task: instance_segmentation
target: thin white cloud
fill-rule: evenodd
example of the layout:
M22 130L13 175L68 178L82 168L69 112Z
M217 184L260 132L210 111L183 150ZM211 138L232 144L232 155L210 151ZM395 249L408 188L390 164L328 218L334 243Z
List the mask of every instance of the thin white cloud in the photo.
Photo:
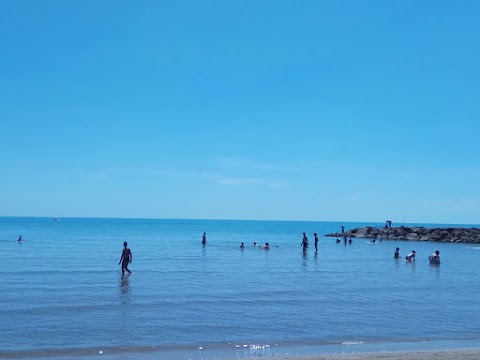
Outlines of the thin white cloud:
M283 181L274 181L269 179L256 177L243 177L227 176L217 173L201 171L202 172L182 172L170 170L149 170L149 173L162 176L170 176L201 179L212 182L224 185L232 185L236 186L247 185L253 185L273 187L279 188L288 186L288 183Z
M361 195L358 193L350 193L352 194L348 194L343 197L342 200L346 202L353 202L357 201L361 199Z
M279 181L272 181L267 184L268 187L277 188L283 188L288 186L289 184L287 182Z
M255 170L265 172L269 171L288 172L301 172L300 168L296 167L288 167L271 164L264 163L241 158L235 158L223 157L225 158L220 158L216 161L221 167L225 168L234 169L234 168L247 169Z
M250 185L261 184L265 184L265 180L253 178L220 178L216 180L216 182L221 184L236 185Z
M110 178L110 174L106 172L95 172L97 173L92 173L87 175L87 179L88 178L92 180L104 180Z
M420 201L419 204L421 207L428 208L443 208L451 210L465 210L463 211L470 210L468 211L480 210L480 201L476 199L468 198L458 198L460 199L448 200L440 200Z

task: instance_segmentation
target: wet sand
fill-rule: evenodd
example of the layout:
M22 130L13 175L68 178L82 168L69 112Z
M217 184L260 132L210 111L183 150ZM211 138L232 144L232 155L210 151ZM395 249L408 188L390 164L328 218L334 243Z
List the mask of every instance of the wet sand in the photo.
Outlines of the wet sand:
M351 360L480 360L480 349L464 349L462 350L449 350L427 351L405 352L385 352L371 353L349 354L320 355L304 356L290 356L270 358L273 360Z

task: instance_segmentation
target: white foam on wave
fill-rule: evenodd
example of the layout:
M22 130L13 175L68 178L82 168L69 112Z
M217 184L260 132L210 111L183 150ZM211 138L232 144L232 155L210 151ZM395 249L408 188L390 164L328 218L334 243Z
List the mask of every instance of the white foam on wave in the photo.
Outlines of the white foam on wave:
M364 344L364 342L362 341L346 341L341 343L343 344L341 345L357 345Z

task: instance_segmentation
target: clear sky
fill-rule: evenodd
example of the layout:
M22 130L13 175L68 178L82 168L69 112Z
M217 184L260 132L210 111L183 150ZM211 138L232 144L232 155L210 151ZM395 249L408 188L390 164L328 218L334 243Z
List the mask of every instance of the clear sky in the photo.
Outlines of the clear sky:
M0 1L0 216L121 217L365 221L423 222L480 224L480 1L338 1L232 1L4 1Z

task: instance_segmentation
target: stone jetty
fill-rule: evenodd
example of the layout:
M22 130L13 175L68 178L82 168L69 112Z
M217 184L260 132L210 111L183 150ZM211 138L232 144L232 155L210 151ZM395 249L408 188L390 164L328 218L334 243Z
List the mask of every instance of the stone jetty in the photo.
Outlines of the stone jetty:
M448 242L473 243L480 243L480 228L437 228L415 227L399 226L401 227L387 227L368 227L356 228L345 231L344 236L358 238L375 238L378 240L404 240L425 241ZM324 235L331 237L342 237L342 233L333 233Z

